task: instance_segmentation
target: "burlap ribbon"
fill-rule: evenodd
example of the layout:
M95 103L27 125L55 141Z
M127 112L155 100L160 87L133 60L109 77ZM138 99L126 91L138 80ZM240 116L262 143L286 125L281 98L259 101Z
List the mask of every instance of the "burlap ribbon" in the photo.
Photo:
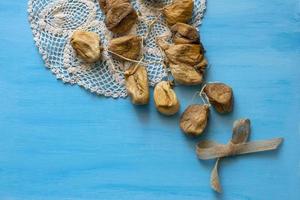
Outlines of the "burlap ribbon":
M277 138L268 140L249 142L247 142L248 138L250 134L250 119L241 119L235 121L233 127L233 133L232 138L230 142L226 144L220 144L213 141L206 140L198 143L196 151L199 158L204 160L217 158L217 160L211 174L211 186L216 192L221 192L221 189L218 172L218 168L219 162L222 157L238 155L265 151L277 149L283 140L283 138Z

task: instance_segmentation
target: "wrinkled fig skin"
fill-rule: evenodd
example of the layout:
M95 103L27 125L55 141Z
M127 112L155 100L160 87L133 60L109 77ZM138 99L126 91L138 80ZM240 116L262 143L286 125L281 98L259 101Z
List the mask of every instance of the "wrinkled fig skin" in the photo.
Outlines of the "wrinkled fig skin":
M208 64L207 60L205 59L207 58L203 58L201 62L198 64L197 63L196 69L201 70L199 71L204 72Z
M124 74L125 76L126 86L128 94L131 98L132 103L138 105L143 105L148 103L149 101L149 93L148 78L146 68L143 66L138 65L138 66L133 65L130 68L126 70Z
M166 81L161 81L155 86L154 91L154 99L156 107L160 113L161 113L165 115L173 115L177 113L179 109L180 105L176 95L174 91L171 86L170 82Z
M184 85L196 85L200 84L203 80L203 76L201 72L197 71L195 68L188 65L182 64L176 64L170 63L169 65L172 74L177 83Z
M176 45L170 45L168 49L165 52L168 59L171 72L173 76L176 81L177 82L184 85L195 85L200 84L203 80L203 74L202 74L206 66L199 66L200 62L201 64L204 59L204 55L203 57L201 46L200 45L192 44L180 44Z
M195 66L199 64L203 59L204 57L203 53L202 48L200 45L196 44L179 44L175 45L169 45L168 49L165 50L166 55L170 63L178 64L183 63L191 66Z
M215 108L219 113L228 113L232 111L233 103L233 93L232 88L225 84L221 83L208 83L204 89L205 94L208 96L210 102Z
M174 0L174 2L163 9L163 13L165 17L168 24L169 25L171 26L177 23L177 22L186 23L191 19L194 5L194 0Z
M166 62L169 66L172 74L176 82L180 84L187 85L195 85L200 84L203 80L203 74L205 70L207 65L207 61L204 57L204 50L201 44L175 44L169 45L165 40L157 39L157 43L160 47L165 53L166 57Z
M165 41L161 40L157 40L158 45L164 50L166 57L166 62L169 66L172 74L176 82L186 85L195 85L200 84L203 80L203 74L207 65L207 61L204 57L204 52L203 48L201 44L181 44L173 45L175 44L170 45Z
M116 26L110 29L113 33L119 34L123 34L128 32L136 22L138 17L137 12L133 10L132 12L127 15L124 19L120 21L120 23Z
M101 56L101 47L100 40L99 36L95 33L94 32L80 31L75 31L72 36L70 41L71 45L76 52L79 57L85 61L89 63L93 63L99 60Z
M100 7L101 9L104 13L105 15L111 7L115 5L113 4L118 5L124 3L130 3L130 1L128 0L99 0Z
M198 32L196 28L190 25L182 23L177 23L171 27L171 30L173 35L172 37L173 43L178 44L199 44L200 40Z
M117 38L111 40L108 49L111 51L122 56L133 60L138 60L136 59L140 56L141 50L141 37L134 35L126 35L128 36L124 36Z
M108 29L114 33L119 34L123 34L129 31L136 22L138 17L136 12L131 5L129 0L99 0L100 6L102 10L105 14L106 15L105 22L106 25Z
M185 110L180 119L180 127L185 134L193 136L197 136L201 134L202 134L206 127L208 119L209 113L209 107L208 105L194 104L195 105L191 105Z

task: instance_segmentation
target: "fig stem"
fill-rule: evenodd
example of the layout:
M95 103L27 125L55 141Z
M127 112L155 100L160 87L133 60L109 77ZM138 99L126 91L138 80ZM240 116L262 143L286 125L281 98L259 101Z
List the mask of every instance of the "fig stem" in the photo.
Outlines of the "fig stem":
M204 91L204 90L207 85L207 83L205 84L204 85L201 89L199 95L201 98L204 104L207 104L210 108L211 106L211 105L208 97Z

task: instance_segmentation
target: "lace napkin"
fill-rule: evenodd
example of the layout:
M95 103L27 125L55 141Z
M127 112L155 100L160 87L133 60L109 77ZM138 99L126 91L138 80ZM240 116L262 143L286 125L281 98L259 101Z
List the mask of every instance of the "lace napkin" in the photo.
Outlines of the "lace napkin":
M77 29L92 31L99 34L104 48L106 48L110 39L114 36L108 31L104 23L105 17L100 8L98 0L29 0L28 6L29 18L35 42L44 61L46 66L53 72L57 79L61 79L64 83L77 84L88 90L97 94L115 98L128 96L124 83L124 77L123 72L125 64L113 59L109 53L104 51L102 60L94 64L88 64L79 59L70 45L70 38L73 32ZM150 63L147 67L149 82L152 87L158 82L164 78L167 74L161 62L163 58L154 38L161 35L170 34L163 17L159 17L145 41L143 52L145 62ZM172 0L162 0L158 1L152 0L131 0L133 6L141 15L140 19L130 32L144 37L148 29L147 22L157 18L160 13L157 8L157 2L167 6ZM199 27L206 7L206 0L195 0L194 7L193 17L190 23L196 27Z

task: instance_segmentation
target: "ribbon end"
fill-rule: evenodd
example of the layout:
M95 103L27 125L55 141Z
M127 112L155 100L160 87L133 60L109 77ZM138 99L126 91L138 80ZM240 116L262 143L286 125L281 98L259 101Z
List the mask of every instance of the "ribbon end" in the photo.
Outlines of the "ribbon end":
M211 186L215 192L220 193L222 192L220 184L216 182L212 183L211 182Z
M284 138L277 138L276 141L276 147L274 148L277 148L284 140Z
M220 183L219 179L218 170L219 159L217 159L217 160L211 174L211 178L210 180L211 186L213 189L215 191L219 193L221 193L222 192Z

